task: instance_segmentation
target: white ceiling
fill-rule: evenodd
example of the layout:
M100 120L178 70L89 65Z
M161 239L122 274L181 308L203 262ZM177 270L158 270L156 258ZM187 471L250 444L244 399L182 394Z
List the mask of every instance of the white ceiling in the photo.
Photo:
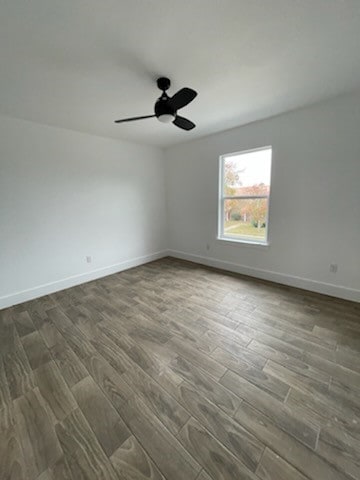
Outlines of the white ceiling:
M360 87L360 0L21 0L2 0L0 8L0 112L7 115L86 132L144 143L165 146L202 136L273 115ZM197 128L189 133L151 119L124 125L114 125L113 119L153 113L153 104L160 93L154 81L160 75L170 76L172 83L170 94L187 85L200 92L195 101L180 112L197 123Z

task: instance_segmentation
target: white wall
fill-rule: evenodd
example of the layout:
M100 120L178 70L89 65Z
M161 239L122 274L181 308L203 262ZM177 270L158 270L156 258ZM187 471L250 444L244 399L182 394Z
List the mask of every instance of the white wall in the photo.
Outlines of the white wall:
M329 294L360 301L360 94L352 94L283 115L170 148L166 152L166 181L168 201L168 217L169 245L173 255L208 264ZM218 170L218 159L219 155L269 145L273 145L273 161L269 235L270 247L256 247L217 241ZM338 264L338 274L329 273L329 265L332 261Z
M12 304L122 269L157 257L156 253L166 249L166 221L163 154L162 150L103 138L4 117L0 117L0 308ZM90 255L94 258L92 264L86 264L85 255Z

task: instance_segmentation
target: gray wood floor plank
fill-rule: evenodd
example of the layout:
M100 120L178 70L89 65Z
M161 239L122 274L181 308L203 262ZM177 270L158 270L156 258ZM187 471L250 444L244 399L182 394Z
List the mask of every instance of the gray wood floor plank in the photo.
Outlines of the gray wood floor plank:
M177 398L177 387L183 382L183 378L168 366L164 364L161 368L147 369L146 373L162 387L166 391L175 398Z
M207 327L202 325L199 321L200 316L197 316L192 313L189 314L188 312L184 311L179 312L179 311L173 308L169 308L166 312L162 313L159 320L160 320L162 325L167 325L171 322L175 322L179 325L181 325L185 327L194 334L198 336L204 335L207 330Z
M100 387L114 407L118 410L122 405L134 395L134 393L125 381L105 359L98 354L96 354L84 359L84 363L88 371L96 383Z
M183 341L177 338L172 338L168 343L169 348L190 362L194 365L200 367L211 375L216 379L219 379L225 372L227 368L222 365L209 356L197 350Z
M61 332L69 345L76 355L81 359L83 359L95 353L96 353L96 349L92 345L85 335L75 326L70 326Z
M74 410L77 408L77 404L72 394L54 361L51 361L37 368L34 372L36 382L41 394L48 404L57 421L61 421Z
M33 388L34 388L35 384L33 373L22 344L18 338L15 341L15 348L4 356L4 365L7 381L11 396L13 400L20 396L25 394Z
M224 445L243 463L251 470L255 471L265 447L258 439L208 400L197 392L196 388L184 382L178 389L181 402L201 425L205 427L212 435Z
M248 344L248 348L255 352L257 352L264 356L264 354L268 353L272 353L272 357L277 354L279 360L283 358L291 359L295 359L302 360L304 352L302 349L292 345L280 339L273 337L270 335L256 335L255 333L256 339L252 340L250 344ZM265 357L273 359L268 356ZM264 353L261 353L262 350Z
M4 361L2 356L0 353L0 411L4 408L6 408L10 406L12 402L11 401L11 397L8 382L6 376L4 364Z
M329 385L330 375L315 367L306 362L304 353L300 351L299 358L294 357L260 342L254 340L246 347L249 349L268 359L273 361L295 372L313 379L326 385Z
M130 432L117 412L101 390L89 375L72 387L72 391L81 410L95 434L100 444L107 456L111 456L120 445L130 436Z
M205 470L202 470L199 475L196 479L197 480L213 480Z
M282 382L292 387L301 391L306 391L310 393L328 393L329 385L310 378L302 373L301 374L293 371L281 365L269 360L263 370L265 374L268 374Z
M220 352L226 352L226 354L230 354L225 356L226 359L232 358L232 359L236 358L240 365L244 362L257 368L261 369L265 366L267 359L262 356L257 354L246 348L234 348L234 344L229 341L223 341L221 346L214 350L212 357L217 358L217 354Z
M129 326L130 326L129 331L130 336L135 340L139 339L148 340L154 343L163 344L167 342L173 336L169 331L159 324L157 320L159 313L157 312L153 313L151 312L148 314L143 312L144 306L140 314L135 314L131 316ZM150 308L149 303L145 307Z
M283 459L279 456L275 454L272 450L266 448L256 472L256 473L261 480L308 480L308 478L302 474Z
M324 427L321 432L317 452L329 462L345 472L351 477L357 480L360 475L360 437L356 437L347 432L338 428L330 427Z
M65 380L69 387L71 387L78 382L87 376L88 372L80 359L74 352L65 340L56 344L51 350L51 354L62 374Z
M286 404L291 408L299 411L304 417L318 425L325 426L337 426L355 434L360 434L360 416L337 400L330 395L324 395L319 393L315 395L310 392L297 390L292 388L286 400Z
M118 480L115 472L108 458L102 449L95 435L91 429L80 409L74 411L60 423L56 425L56 432L64 452L64 457L72 479L101 480Z
M13 419L9 417L7 409L0 409L0 478L5 480L28 480L29 476L26 467L21 447Z
M108 337L104 334L100 332L91 342L93 350L92 354L96 352L96 351L100 353L109 364L120 374L125 373L130 367L131 369L132 364L128 356Z
M270 448L305 475L312 480L348 480L348 476L344 473L342 473L325 460L296 440L291 436L281 430L267 417L254 409L244 401L238 411L235 417L238 422L250 431L261 440Z
M189 420L190 416L178 402L158 384L140 368L132 368L123 375L123 378L132 389L134 393L139 396L142 400L154 413L173 434L177 434L184 424Z
M48 319L42 324L42 325L39 331L45 343L49 349L64 341L64 338L58 329L57 329L52 320Z
M217 346L215 342L213 342L207 337L203 335L199 336L199 334L194 332L189 328L181 323L175 320L169 320L166 327L173 336L178 337L186 342L193 347L201 351L206 354L210 354Z
M187 450L191 451L196 460L213 479L218 480L232 480L236 478L247 480L256 480L256 476L244 464L240 462L238 458L229 452L224 446L208 433L206 429L201 426L195 419L191 418L179 433L178 437Z
M52 474L51 470L48 469L43 472L43 473L38 476L36 480L54 480L53 474Z
M204 372L194 366L190 363L178 356L170 365L171 369L181 376L201 392L216 405L231 416L235 414L241 402L241 401L238 397L221 385L219 384Z
M329 396L333 402L337 402L340 408L354 416L360 418L360 404L359 400L360 396L360 389L357 384L349 386L349 384L335 378L331 378L329 389Z
M284 400L289 390L289 385L281 379L278 378L273 375L267 373L266 368L260 369L242 359L241 359L226 351L218 348L212 353L212 357L229 369L237 373L266 392L281 400Z
M50 472L52 476L51 478L54 480L73 480L74 478L72 475L67 462L64 456L63 456L50 468Z
M29 314L27 311L23 311L13 315L14 323L19 336L22 337L31 333L35 331L35 327Z
M304 362L314 367L318 370L324 372L330 376L334 378L339 379L345 385L356 387L360 389L360 373L350 369L337 364L336 363L320 357L316 355L306 352L304 355Z
M39 332L36 331L27 335L22 338L22 343L32 369L35 369L41 365L51 361L51 356L49 351Z
M40 298L35 301L31 301L18 305L13 308L17 309L18 307L18 311L27 311L31 318L33 323L37 329L41 328L43 322L47 320L48 316L48 310L49 310L55 307L55 303L50 296L45 296Z
M72 306L66 309L66 314L72 321L75 326L84 334L86 338L90 340L96 336L98 332L97 325L103 318L100 313L90 307L91 306L86 307L80 304L76 306Z
M108 319L97 324L97 325L101 332L108 336L111 340L123 350L127 352L133 347L137 345L135 341L128 335L128 329L123 326L121 322L117 321L117 322Z
M238 332L228 332L228 336L225 336L211 330L207 330L201 338L212 346L212 351L214 351L216 347L220 347L226 350L235 355L245 355L249 354L249 358L252 356L252 360L256 362L256 364L260 366L258 362L262 362L261 357L256 358L252 354L252 352L248 352L245 348L250 342L251 338L244 335Z
M50 319L54 326L62 333L73 326L73 322L70 319L65 313L65 308L61 308L60 305L56 307L55 306L52 308L46 311L47 316L45 320Z
M356 373L360 373L360 365L358 361L358 355L354 352L349 351L345 349L340 346L338 346L336 351L335 354L336 358L336 362L340 365L349 369L358 372Z
M271 339L268 337L274 337L291 346L316 354L330 360L335 359L335 351L333 345L324 344L322 340L308 332L298 330L296 333L289 333L285 330L263 324L261 321L256 321L255 312L252 317L248 318L246 323L240 323L236 329L244 334L250 335L252 331L254 338L265 343Z
M166 480L165 478L134 436L131 436L113 453L110 459L115 470L120 480Z
M257 387L235 373L229 371L220 380L221 384L226 387L269 418L276 422L276 425L291 435L299 440L307 446L315 450L317 442L320 426L313 423L307 420L302 417L301 411L289 407L265 392L263 392Z
M0 310L0 351L2 355L12 352L16 349L16 341L18 337L15 326L13 320L13 312L11 308L4 310Z
M203 316L209 316L213 320L222 324L230 328L235 329L237 322L227 316L227 314L231 312L230 307L227 311L222 304L221 305L213 299L205 298L206 292L205 289L205 294L200 295L193 295L190 297L192 306L193 309Z
M45 470L53 465L62 455L62 451L56 435L54 428L52 415L47 404L37 387L14 401L15 417L18 433L26 463L26 467L30 478L35 478Z
M135 436L141 443L147 453L154 461L165 476L167 478L174 480L190 480L195 479L201 468L188 452L147 407L140 399L135 398L126 403L121 409L120 414Z

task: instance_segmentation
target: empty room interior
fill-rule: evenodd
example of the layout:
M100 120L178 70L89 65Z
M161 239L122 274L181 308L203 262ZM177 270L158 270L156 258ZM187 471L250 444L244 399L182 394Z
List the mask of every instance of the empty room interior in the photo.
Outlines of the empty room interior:
M71 0L12 0L0 5L0 480L360 480L360 2L356 0Z

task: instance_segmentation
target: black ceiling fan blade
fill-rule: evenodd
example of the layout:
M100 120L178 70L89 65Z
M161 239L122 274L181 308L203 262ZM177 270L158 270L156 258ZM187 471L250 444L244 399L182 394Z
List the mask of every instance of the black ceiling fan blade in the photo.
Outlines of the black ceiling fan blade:
M196 125L191 121L183 117L179 116L177 116L173 122L173 124L182 129L188 131L193 129Z
M114 123L118 123L129 122L139 120L155 117L155 115L148 115L146 116L132 117L124 119L117 120L116 119Z
M182 108L191 102L197 96L197 92L192 89L188 88L183 88L177 92L174 96L169 99L168 103L173 107L175 111Z

